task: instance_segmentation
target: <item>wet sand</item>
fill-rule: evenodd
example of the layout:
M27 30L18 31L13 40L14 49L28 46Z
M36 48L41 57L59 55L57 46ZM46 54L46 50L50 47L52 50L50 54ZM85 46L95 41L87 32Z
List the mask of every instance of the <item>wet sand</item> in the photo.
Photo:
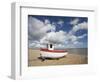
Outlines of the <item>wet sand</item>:
M54 59L46 59L45 61L41 61L41 59L39 59L40 55L40 51L39 50L29 49L28 60L28 66L42 66L55 65L68 65L72 64L70 65L79 64L87 64L88 62L88 60L87 55L83 55L70 53L65 57L63 58L58 59L60 60Z

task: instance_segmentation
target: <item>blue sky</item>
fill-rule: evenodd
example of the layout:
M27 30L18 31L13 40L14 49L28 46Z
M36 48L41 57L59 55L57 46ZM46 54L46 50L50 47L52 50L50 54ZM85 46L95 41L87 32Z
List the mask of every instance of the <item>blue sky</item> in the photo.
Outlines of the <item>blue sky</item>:
M40 15L42 16L36 15L29 15L28 18L28 35L29 47L33 48L37 47L35 48L41 47L45 47L45 44L48 43L54 43L56 46L56 48L87 48L88 31L88 18L86 17L79 17L63 16L44 16Z

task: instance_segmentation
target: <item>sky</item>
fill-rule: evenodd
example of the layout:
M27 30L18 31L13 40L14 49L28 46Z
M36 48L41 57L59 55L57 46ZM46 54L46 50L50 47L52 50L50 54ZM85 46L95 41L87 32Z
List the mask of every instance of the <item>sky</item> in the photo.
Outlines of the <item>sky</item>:
M88 46L87 47L88 37L88 18L86 17L80 17L64 16L50 16L34 15L28 15L28 47L31 48L41 48L41 47L45 48L47 43L51 43L55 45L55 48L59 49L74 48L87 48Z

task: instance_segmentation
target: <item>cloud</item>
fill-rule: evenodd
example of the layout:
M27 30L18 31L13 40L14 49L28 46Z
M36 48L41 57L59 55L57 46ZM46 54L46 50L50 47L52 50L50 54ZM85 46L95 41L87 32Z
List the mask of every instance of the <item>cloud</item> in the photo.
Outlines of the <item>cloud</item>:
M67 46L63 44L55 44L55 49L66 49Z
M33 43L29 43L29 48L46 48L46 45L44 44L32 42Z
M73 35L69 35L68 37L70 38L68 38L69 42L73 42L72 43L77 40L77 36Z
M73 34L67 34L67 40L66 38L67 43L66 44L66 48L71 48L80 47L85 45L84 42L81 42L78 40L83 39L88 35L86 34L84 34L80 36L76 36Z
M44 22L46 25L51 23L50 22L48 19L47 19L46 18Z
M42 38L46 35L48 31L56 29L54 28L56 27L48 22L50 21L45 20L45 23L42 21L31 16L30 16L28 20L28 30L29 40L40 40Z
M84 34L80 36L70 35L69 36L68 40L73 43L74 42L80 40L78 39L82 39L88 35L86 34Z
M40 41L40 43L43 43L41 44L46 43L44 44L48 43L52 43L56 45L55 48L63 48L72 47L76 47L77 45L82 45L83 43L78 41L81 39L82 39L88 35L86 34L84 34L80 36L76 36L72 34L72 35L65 32L61 30L57 32L51 32L46 35L48 36L43 37ZM79 47L80 47L81 46L79 46Z
M87 29L88 27L88 26L87 22L83 22L78 24L80 30L81 29Z
M65 32L61 30L57 32L51 32L49 33L39 41L42 43L52 43L57 44L64 43L64 42L66 39L66 34L67 36L66 32Z
M64 22L63 20L59 20L57 24L60 25L61 28Z
M44 23L41 21L35 18L31 17L29 17L28 24L28 30L29 36L31 39L35 39L38 40L45 35L46 31L46 29L41 31L41 28L44 28ZM48 29L47 28L47 30L48 30Z
M87 36L87 34L83 34L83 35L76 37L79 39L83 38Z
M76 25L75 25L71 28L73 29L68 32L71 34L73 34L79 30L83 30L83 29L87 30L88 29L88 25L87 22L84 22L80 23Z
M75 25L78 24L79 20L78 18L75 19L70 22L71 25Z
M54 24L50 24L50 21L46 19L44 22L36 18L31 16L29 16L29 18L28 18L28 40L29 40L29 47L32 47L32 46L37 46L37 45L35 45L35 44L39 44L40 41L43 37L46 36L48 31L55 31L56 28ZM38 43L35 42L38 41ZM35 43L35 44L34 44Z

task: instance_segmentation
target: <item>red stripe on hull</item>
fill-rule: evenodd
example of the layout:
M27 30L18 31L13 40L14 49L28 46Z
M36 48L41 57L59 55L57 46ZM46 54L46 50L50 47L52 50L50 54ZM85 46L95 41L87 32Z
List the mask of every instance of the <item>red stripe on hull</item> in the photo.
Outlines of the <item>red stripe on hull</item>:
M67 52L67 50L50 50L41 48L40 50L43 51L49 52L53 52L60 53Z

